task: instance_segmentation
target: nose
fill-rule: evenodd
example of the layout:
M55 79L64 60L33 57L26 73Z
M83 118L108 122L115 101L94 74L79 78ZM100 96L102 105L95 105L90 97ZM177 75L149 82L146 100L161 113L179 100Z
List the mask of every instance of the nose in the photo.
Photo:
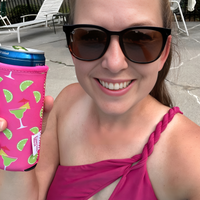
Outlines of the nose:
M104 68L109 70L110 72L115 73L119 73L120 71L125 69L129 67L128 66L127 60L122 51L119 42L119 37L117 36L112 36L110 42L109 46L106 52L103 57L102 66Z

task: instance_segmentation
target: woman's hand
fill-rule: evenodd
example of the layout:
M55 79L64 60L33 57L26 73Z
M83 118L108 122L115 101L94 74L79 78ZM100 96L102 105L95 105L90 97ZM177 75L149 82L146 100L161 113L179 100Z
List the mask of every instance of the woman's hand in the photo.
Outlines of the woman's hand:
M53 106L54 101L53 97L49 96L47 96L45 97L44 110L43 121L42 130L44 131L45 129L47 120L49 113L51 110ZM0 119L0 132L4 131L7 127L7 121L5 119L1 118Z
M2 118L0 118L0 132L1 132L6 129L7 125L7 121Z

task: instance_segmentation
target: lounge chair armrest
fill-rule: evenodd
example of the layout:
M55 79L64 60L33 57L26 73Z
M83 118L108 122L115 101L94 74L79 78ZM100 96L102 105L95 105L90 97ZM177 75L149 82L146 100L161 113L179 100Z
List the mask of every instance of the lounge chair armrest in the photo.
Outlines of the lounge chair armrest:
M44 15L46 18L47 20L48 15L57 14L60 12L50 12L52 13L48 13Z
M61 12L53 12L49 13L45 14L45 15L47 19L48 15L53 15L51 14L55 15L53 14L59 14Z
M27 14L29 15L24 15L19 17L23 18L23 22L25 22L25 18L29 16L36 16L38 14Z
M46 20L46 28L48 25L48 15L53 15L51 14L55 15L53 14L59 14L61 12L53 12L45 14Z

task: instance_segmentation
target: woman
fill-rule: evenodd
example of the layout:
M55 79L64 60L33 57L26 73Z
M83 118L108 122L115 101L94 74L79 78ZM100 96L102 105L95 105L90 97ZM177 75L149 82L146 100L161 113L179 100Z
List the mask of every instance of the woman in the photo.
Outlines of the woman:
M170 66L171 58L171 37L169 29L171 25L171 14L168 0L122 0L80 0L71 2L72 8L71 22L75 25L64 27L79 83L68 86L60 93L56 100L48 118L47 125L42 137L40 160L36 168L29 172L1 172L0 195L5 199L32 199L48 200L55 199L88 199L93 200L116 199L128 199L141 200L145 199L178 200L196 200L200 198L199 186L200 182L200 147L199 127L182 115L178 108L170 108L172 104L164 82ZM13 192L7 197L9 188Z

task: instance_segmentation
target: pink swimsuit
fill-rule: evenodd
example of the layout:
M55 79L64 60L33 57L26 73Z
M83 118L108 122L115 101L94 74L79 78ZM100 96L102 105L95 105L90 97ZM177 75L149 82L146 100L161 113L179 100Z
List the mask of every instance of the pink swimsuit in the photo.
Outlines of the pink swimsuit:
M120 178L121 179L109 199L110 200L157 200L149 178L146 166L147 161L148 157L153 152L154 146L159 139L160 135L165 129L176 113L181 113L178 107L175 107L170 109L168 113L164 116L162 121L158 123L154 132L150 136L148 141L144 147L142 153L126 159L114 159L106 160L91 164L74 166L58 166L54 179L51 185L47 196L47 200L87 200L93 196L104 188ZM138 162L138 163L134 165L132 164Z

